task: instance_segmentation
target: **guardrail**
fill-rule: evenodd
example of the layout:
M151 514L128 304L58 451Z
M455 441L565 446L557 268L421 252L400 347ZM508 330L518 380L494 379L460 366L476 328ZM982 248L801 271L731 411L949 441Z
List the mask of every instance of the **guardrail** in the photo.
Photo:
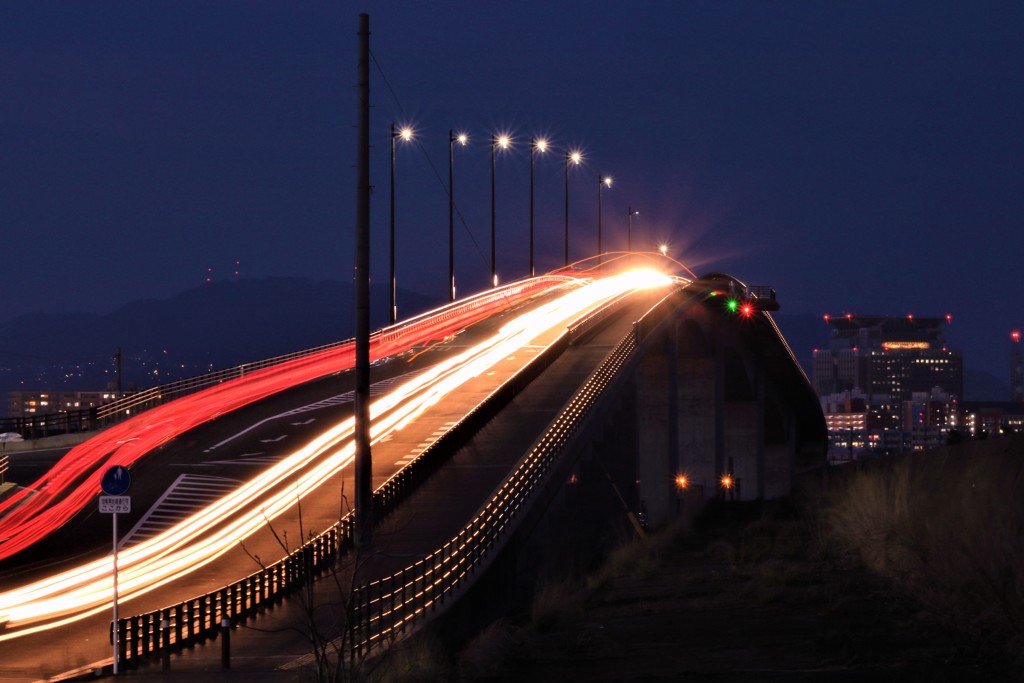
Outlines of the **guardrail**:
M332 527L312 539L280 561L215 591L164 608L118 620L119 663L134 667L141 661L174 650L179 652L184 648L213 638L220 634L224 623L239 624L319 576L353 546L353 519L350 513ZM569 346L569 330L530 361L521 371L504 382L455 425L411 462L381 485L373 494L372 511L375 525L404 500L462 444L477 431Z
M174 399L212 386L243 377L254 372L291 363L297 364L310 361L354 343L352 338L259 361L252 362L199 376L165 384L138 392L99 407L96 417L104 424L117 421ZM446 306L436 311L426 312L396 325L376 331L371 336L371 343L378 342L385 343L410 334L427 325L434 325L449 320L466 311L476 309L540 290L570 279L558 276L545 276L516 283L512 283Z
M26 440L42 438L62 434L88 432L97 429L99 425L96 407L72 411L22 417L0 418L0 433L13 432L19 434Z
M418 562L391 575L355 589L350 600L349 633L350 655L354 660L367 654L377 645L401 633L414 621L437 609L477 569L483 565L497 542L513 527L531 495L542 483L547 472L562 455L605 389L623 366L637 344L636 325L608 355L564 408L559 416L515 470L506 478L492 498L458 535Z

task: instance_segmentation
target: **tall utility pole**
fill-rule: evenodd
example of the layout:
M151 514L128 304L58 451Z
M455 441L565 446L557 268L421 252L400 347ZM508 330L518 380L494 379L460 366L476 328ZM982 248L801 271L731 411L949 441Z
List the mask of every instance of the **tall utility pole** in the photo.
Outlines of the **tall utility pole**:
M120 399L122 396L122 355L121 348L119 345L116 349L114 357L115 367L115 399Z
M355 474L355 542L358 547L369 546L371 541L372 481L372 463L369 434L370 420L369 410L370 388L369 340L370 332L370 187L369 80L369 15L361 12L359 20L357 180L354 282L355 296L355 379L354 406Z

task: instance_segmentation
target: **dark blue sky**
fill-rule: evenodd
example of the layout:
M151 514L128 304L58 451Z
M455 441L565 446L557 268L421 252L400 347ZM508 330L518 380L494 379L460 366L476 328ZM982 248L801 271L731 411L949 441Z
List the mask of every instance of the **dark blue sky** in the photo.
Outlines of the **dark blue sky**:
M639 209L634 240L643 245L668 240L672 253L699 273L722 269L750 283L775 285L785 312L954 315L950 338L967 351L967 364L1006 376L1008 331L1024 325L1019 295L1024 236L1024 6L1018 2L877 1L831 2L479 2L46 2L22 0L0 4L0 205L4 254L0 275L0 321L30 311L108 311L139 297L166 297L203 281L209 266L217 279L227 278L238 260L243 278L285 274L344 280L351 275L355 187L357 14L369 11L372 33L374 278L386 278L389 122L412 124L418 141L398 150L398 285L442 298L447 274L447 132L450 127L470 133L470 147L456 150L457 274L461 293L483 286L489 271L490 192L489 135L509 131L517 146L497 160L499 269L503 281L527 271L528 137L547 134L558 151L537 161L538 266L542 270L561 264L564 190L560 150L579 145L588 159L570 182L574 257L596 250L597 176L606 172L617 180L603 195L605 248L624 247L627 206Z

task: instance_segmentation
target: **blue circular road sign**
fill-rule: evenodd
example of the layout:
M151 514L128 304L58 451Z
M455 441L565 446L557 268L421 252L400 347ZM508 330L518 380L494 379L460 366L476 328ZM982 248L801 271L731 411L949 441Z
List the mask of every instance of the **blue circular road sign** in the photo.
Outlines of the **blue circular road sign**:
M131 478L128 469L123 466L114 466L106 471L101 481L101 487L104 493L111 496L119 496L125 494L131 483Z

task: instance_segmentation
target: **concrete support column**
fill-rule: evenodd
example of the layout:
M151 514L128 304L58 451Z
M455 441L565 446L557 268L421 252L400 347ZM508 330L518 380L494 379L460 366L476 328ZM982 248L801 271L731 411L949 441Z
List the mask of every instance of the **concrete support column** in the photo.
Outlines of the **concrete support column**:
M670 411L668 398L674 391L675 379L669 369L673 363L669 358L669 337L663 343L659 341L640 361L637 371L636 409L637 427L637 459L638 496L646 508L648 523L654 526L659 526L669 521L675 513L675 499L672 487L674 476L670 466L675 456L672 434L677 433L678 427L671 424L677 419Z
M764 449L764 496L769 499L784 496L790 493L795 479L795 464L797 455L796 418L790 405L774 402L775 410L771 412L772 417L778 424L766 425L766 433L775 435L769 439L766 435Z
M725 426L724 439L725 473L730 473L738 485L736 500L754 500L758 493L758 478L757 457L759 442L758 410L756 401L733 401L725 404ZM732 471L728 472L731 464Z
M765 497L765 402L765 380L763 367L758 366L754 372L754 390L757 416L756 421L757 427L755 461L757 483L756 488L756 498L760 500Z
M716 494L719 469L717 462L719 446L716 436L720 416L716 406L716 360L710 358L681 358L678 366L679 386L679 444L678 473L683 473L688 477L689 489L686 495L690 498L707 499Z

